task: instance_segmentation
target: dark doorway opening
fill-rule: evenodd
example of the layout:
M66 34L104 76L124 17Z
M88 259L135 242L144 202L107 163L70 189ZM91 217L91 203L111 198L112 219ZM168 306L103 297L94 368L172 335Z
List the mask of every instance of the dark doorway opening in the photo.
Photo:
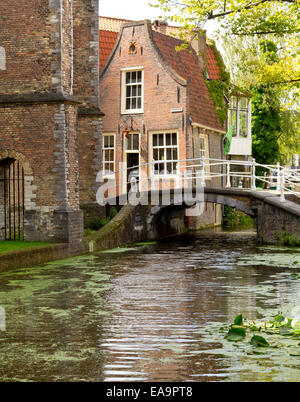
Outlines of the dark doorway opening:
M138 183L139 179L139 166L138 168L139 162L139 153L137 153L129 152L131 153L127 153L127 191L129 191L131 187L131 181L133 178L136 179L136 183Z
M24 240L24 170L19 161L11 158L7 158L0 161L0 240Z

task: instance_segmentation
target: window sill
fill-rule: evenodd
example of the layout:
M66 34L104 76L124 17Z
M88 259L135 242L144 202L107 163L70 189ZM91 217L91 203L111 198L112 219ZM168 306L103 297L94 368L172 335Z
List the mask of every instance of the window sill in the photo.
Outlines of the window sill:
M136 110L124 111L125 110L121 111L122 116L123 115L138 114L142 114L145 112L142 110L138 110L134 109Z

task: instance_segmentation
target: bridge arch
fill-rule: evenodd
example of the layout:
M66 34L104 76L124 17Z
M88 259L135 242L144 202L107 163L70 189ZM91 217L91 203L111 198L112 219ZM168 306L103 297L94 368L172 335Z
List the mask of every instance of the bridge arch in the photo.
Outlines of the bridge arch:
M204 199L205 197L205 202L209 202L228 206L235 208L243 212L249 216L253 218L255 217L255 212L249 206L246 202L241 201L238 199L234 197L227 196L216 194L205 194Z
M169 205L162 205L150 207L147 218L147 231L149 236L153 239L157 238L161 236L168 235L168 226L170 230L170 234L183 232L185 229L185 223L184 218L186 208L194 206L190 204L188 205L183 202L180 206L174 203L174 197L171 197ZM256 212L247 204L247 200L243 201L233 196L214 193L205 193L202 202L220 204L229 206L241 211L255 220L256 216ZM194 204L196 206L196 200Z

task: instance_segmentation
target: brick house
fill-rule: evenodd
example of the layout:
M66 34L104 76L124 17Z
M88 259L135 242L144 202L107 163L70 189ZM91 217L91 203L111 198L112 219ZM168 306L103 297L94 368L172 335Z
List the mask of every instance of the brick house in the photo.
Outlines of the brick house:
M0 210L0 239L51 240L70 243L75 251L82 248L82 212L78 207L95 203L95 180L101 159L101 120L102 114L99 108L99 55L98 0L19 0L17 10L9 0L1 0L0 5Z
M138 173L140 177L143 169L148 176L155 176L159 183L176 181L178 162L203 156L218 159L223 158L224 137L227 127L222 126L218 118L217 113L203 76L204 67L209 79L220 79L220 71L213 48L207 44L205 35L200 34L189 49L177 52L174 48L183 42L172 36L172 31L176 33L176 28L159 22L142 21L136 22L104 17L100 17L100 106L105 115L103 119L103 169L113 171L118 170L121 161L124 168L145 164ZM193 226L201 227L222 222L220 205L207 204L205 216ZM129 170L116 178L125 192ZM221 178L213 178L206 183L212 186L222 186ZM153 161L157 162L152 173L146 164ZM179 162L179 169L183 169L188 162Z

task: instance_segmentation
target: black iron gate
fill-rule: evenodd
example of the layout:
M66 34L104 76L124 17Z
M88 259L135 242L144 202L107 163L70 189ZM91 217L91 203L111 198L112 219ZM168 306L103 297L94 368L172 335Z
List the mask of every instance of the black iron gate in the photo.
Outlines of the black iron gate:
M24 170L19 161L12 159L4 159L0 165L0 205L1 209L0 213L1 219L1 238L7 240L24 240L24 235L23 231L24 225Z

